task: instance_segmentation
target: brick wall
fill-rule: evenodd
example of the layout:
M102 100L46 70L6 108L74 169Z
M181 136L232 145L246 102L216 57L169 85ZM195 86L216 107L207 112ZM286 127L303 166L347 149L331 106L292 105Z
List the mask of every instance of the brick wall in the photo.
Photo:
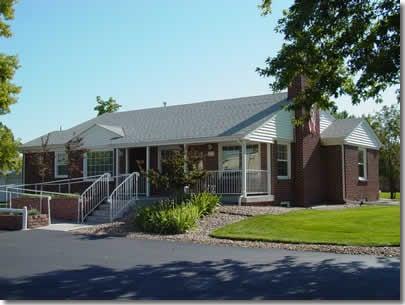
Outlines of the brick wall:
M379 161L379 152L375 150L367 149L367 181L359 181L358 176L359 176L358 165L358 147L345 145L344 157L345 159L345 179L346 200L356 201L364 199L369 201L378 199L379 183L378 163Z
M51 218L76 222L78 214L78 198L55 198L50 200ZM24 198L18 198L12 199L12 208L22 208L26 205L28 209L37 209L42 214L48 214L48 207L46 199L42 199L42 204L39 198L30 198L26 197Z
M322 196L325 202L330 203L343 203L342 176L342 161L341 148L340 144L335 146L321 146L321 184Z
M218 155L219 153L218 148L218 144L216 143L212 143L210 144L192 145L188 145L187 150L190 152L195 151L202 152L202 156L203 166L205 170L217 170L218 168ZM209 151L213 152L213 155L209 156L208 153ZM212 146L211 150L210 151L208 145Z

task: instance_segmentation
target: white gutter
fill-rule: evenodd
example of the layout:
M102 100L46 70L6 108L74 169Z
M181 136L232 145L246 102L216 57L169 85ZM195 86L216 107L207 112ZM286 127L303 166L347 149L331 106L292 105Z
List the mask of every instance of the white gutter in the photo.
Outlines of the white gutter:
M344 144L341 144L341 155L342 173L342 198L344 202L346 201L345 196L345 166L344 149Z

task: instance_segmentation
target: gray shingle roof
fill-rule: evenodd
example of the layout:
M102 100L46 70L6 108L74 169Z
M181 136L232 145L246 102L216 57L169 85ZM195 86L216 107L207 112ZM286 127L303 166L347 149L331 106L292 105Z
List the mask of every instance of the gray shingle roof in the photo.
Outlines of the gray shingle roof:
M362 120L361 118L351 118L347 119L342 119L336 120L331 124L321 133L321 137L324 138L343 138L349 135L353 130L355 128L359 125Z
M273 94L195 103L130 111L105 114L63 131L55 131L50 133L49 145L63 145L73 137L96 124L106 126L115 131L122 129L124 136L111 141L115 144L141 144L171 141L179 141L189 139L220 137L242 137L265 122L271 114L279 109L288 102L286 93ZM40 137L24 144L23 148L35 147L41 145Z

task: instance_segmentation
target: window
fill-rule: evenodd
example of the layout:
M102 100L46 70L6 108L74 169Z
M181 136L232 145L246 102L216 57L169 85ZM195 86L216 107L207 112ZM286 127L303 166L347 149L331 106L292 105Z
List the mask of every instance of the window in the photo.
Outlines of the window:
M290 170L289 167L289 154L290 156L289 148L289 144L277 144L277 175L279 179L288 179Z
M359 180L366 180L367 178L367 160L366 149L360 148L359 147L358 154L358 162L359 176Z
M86 156L87 164L87 176L90 176L101 175L105 173L109 173L113 176L113 151L95 151L91 152L87 152L87 158Z
M222 146L222 170L240 170L242 167L242 150L241 146L233 146ZM247 161L247 169L255 169L260 170L260 158L259 145L256 144L246 145Z
M58 178L66 178L68 175L68 161L67 154L64 152L55 152L55 177Z
M224 146L222 149L222 169L225 170L237 170L241 169L241 147L239 146Z

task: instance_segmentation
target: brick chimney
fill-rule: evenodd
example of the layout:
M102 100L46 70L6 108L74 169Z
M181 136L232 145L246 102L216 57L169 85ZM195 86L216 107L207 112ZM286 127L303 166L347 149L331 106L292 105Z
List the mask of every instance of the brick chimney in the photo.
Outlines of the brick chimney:
M294 127L295 144L293 150L295 154L294 158L295 162L293 179L294 201L295 205L304 206L312 205L318 203L322 200L321 179L321 161L320 138L320 124L319 111L314 109L310 120L302 125ZM296 77L288 88L288 98L292 99L298 94L305 89L308 84L305 76L301 75ZM295 111L295 118L300 118L304 109Z

